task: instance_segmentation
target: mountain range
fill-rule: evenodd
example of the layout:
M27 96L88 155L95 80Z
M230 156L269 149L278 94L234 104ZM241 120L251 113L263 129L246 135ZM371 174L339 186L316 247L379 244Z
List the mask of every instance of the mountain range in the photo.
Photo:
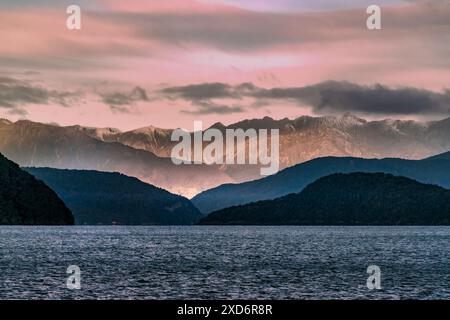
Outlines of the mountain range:
M420 160L409 160L393 158L377 159L366 159L350 157L327 157L314 159L285 169L274 175L261 179L238 184L226 184L203 192L193 198L192 202L205 214L220 209L261 200L274 199L292 193L298 193L309 184L322 177L335 173L366 172L370 173L381 172L410 178L420 182L436 184L446 188L450 188L450 155L446 153L431 158Z
M450 118L437 121L424 122L388 119L377 121L369 121L350 115L339 117L327 116L321 117L301 116L292 120L285 118L277 121L269 117L259 119L245 120L226 126L219 122L210 126L223 132L227 129L278 129L280 133L280 167L285 168L312 159L325 156L349 156L371 158L398 157L409 159L420 159L450 150ZM75 126L96 139L111 142L117 142L134 148L147 150L161 157L170 157L171 149L176 144L170 140L173 129L161 129L151 126L125 132L110 128L87 128Z
M19 168L20 167L0 154L0 225L70 225L74 224L74 218L71 212L60 198L46 185L28 173Z
M0 151L21 166L45 167L94 170L123 173L177 194L192 197L201 192L223 184L238 183L263 178L260 174L259 165L174 165L169 157L174 143L170 139L173 129L162 129L151 126L125 132L112 128L97 128L78 126L65 127L22 120L13 123L4 119L0 121ZM323 156L374 158L397 157L408 159L420 159L450 150L450 118L438 121L420 122L416 121L392 120L369 121L349 115L340 117L318 117L302 116L292 120L288 119L275 120L268 117L261 119L246 120L226 126L218 122L211 127L224 131L228 129L280 129L280 169L290 167Z
M0 152L23 167L47 167L63 169L80 169L110 172L118 172L128 175L178 194L186 194L191 195L203 190L216 186L222 182L234 182L217 165L174 165L170 158L163 158L145 150L137 149L115 142L106 142L96 139L73 127L62 127L23 120L14 123L0 122ZM216 180L210 178L215 176Z
M299 193L292 194L272 200L267 200L224 209L212 213L201 220L199 224L216 225L380 225L450 225L450 190L433 185L423 184L407 178L380 173L352 173L350 174L335 174L323 177L310 184Z
M189 200L183 197L172 194L164 190L145 183L133 177L129 177L119 173L115 173L80 170L66 170L46 168L25 168L25 170L52 188L70 209L74 216L76 225L109 225L113 224L124 225L188 225L196 223L202 216Z

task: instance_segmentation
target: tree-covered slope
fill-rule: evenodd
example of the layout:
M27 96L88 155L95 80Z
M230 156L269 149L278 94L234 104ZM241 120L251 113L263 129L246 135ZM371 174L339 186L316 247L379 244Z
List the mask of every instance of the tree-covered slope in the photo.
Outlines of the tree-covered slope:
M450 225L450 191L438 186L423 184L408 178L381 173L352 173L350 174L335 174L321 178L307 186L302 192L285 196L277 199L257 202L216 211L201 220L200 224L235 224L264 225Z
M202 213L209 213L220 209L262 200L274 199L292 193L298 193L309 184L320 178L331 174L338 173L366 172L371 173L381 172L410 178L423 183L435 184L450 189L450 159L440 159L408 160L392 158L380 159L366 159L350 157L326 157L316 159L285 169L274 175L261 179L238 184L226 184L203 192L193 198L192 202Z
M76 224L98 225L96 224L107 225L115 224L126 225L185 225L197 222L201 215L188 199L172 194L165 190L145 183L133 177L129 177L119 173L115 173L81 170L66 170L46 168L26 168L26 170L49 185L61 198L72 211L75 217Z
M59 199L55 192L42 182L38 180L30 174L20 169L18 165L4 157L0 153L0 225L70 225L74 223L74 219L70 211L61 199Z

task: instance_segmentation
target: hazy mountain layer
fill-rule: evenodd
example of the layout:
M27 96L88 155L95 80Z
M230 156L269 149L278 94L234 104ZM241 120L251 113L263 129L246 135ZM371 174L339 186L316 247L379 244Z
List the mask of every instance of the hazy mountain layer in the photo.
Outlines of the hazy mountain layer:
M211 127L225 132L226 129L280 129L280 167L284 168L319 157L330 156L349 156L369 158L376 158L393 157L409 159L420 159L450 150L450 118L439 121L423 122L396 120L367 121L353 116L333 117L316 117L302 116L293 120L286 119L274 120L268 117L261 119L246 120L227 126L217 123ZM88 130L91 136L108 141L118 142L139 149L143 149L163 157L169 157L175 143L170 140L172 129L159 129L151 126L126 132L118 132L114 129Z
M61 127L26 121L18 121L14 123L0 123L0 151L21 166L26 167L48 167L66 169L82 169L112 172L119 172L129 176L134 176L144 181L178 194L193 195L201 191L218 185L222 183L234 181L217 166L197 165L174 165L170 158L161 158L148 151L135 149L119 143L110 143L95 139L73 127Z
M194 197L192 201L203 213L207 213L231 206L280 197L287 194L299 192L306 186L319 178L335 173L368 172L382 172L411 178L424 183L430 183L450 188L450 159L440 159L410 160L388 158L386 159L366 159L347 157L327 157L312 160L286 169L276 174L266 178L239 184L227 184L206 191Z

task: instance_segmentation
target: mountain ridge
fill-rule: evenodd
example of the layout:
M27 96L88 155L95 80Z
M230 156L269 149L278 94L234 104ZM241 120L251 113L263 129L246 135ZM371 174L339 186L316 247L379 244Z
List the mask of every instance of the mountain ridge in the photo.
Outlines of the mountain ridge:
M143 182L134 177L130 177L116 172L103 172L91 170L76 170L45 168L24 168L24 170L43 181L52 188L73 212L77 224L86 225L109 225L113 224L130 225L189 225L197 222L201 215L197 208L187 199L181 196L175 195L165 190Z
M193 195L200 191L216 185L216 180L209 180L211 176L216 177L218 181L233 181L227 174L221 171L219 166L195 165L175 165L170 158L162 158L148 151L127 146L117 142L105 142L91 137L75 128L54 126L26 121L18 121L7 125L0 125L0 151L23 167L49 167L63 169L76 169L95 170L109 172L117 172L136 177L143 181L176 193Z
M257 201L277 198L295 192L299 192L310 183L324 176L335 173L368 172L378 172L389 173L414 179L424 183L431 183L450 188L450 159L434 159L410 160L394 158L374 159L367 159L352 157L321 157L285 169L272 176L238 184L225 184L203 192L195 196L192 201L203 214L224 208Z
M231 207L213 212L201 220L198 224L209 225L450 225L450 190L430 184L424 184L408 178L381 173L354 173L346 174L338 173L319 178L307 186L300 193L294 193L272 200L267 200Z
M170 158L172 149L177 142L170 141L172 129L162 129L152 126L122 132L113 128L101 128L74 126L64 127L36 123L28 121L0 122L0 151L22 166L33 166L106 171L117 171L190 198L206 190L228 183L239 183L263 178L260 172L261 165L188 165L174 166ZM309 116L301 116L291 120L287 118L277 120L267 117L260 119L247 119L226 126L219 123L212 125L222 131L239 127L261 129L279 128L280 132L280 170L317 158L328 156L340 157L421 159L450 150L450 118L425 122L389 119L369 121L349 114L340 117L330 116L317 117Z

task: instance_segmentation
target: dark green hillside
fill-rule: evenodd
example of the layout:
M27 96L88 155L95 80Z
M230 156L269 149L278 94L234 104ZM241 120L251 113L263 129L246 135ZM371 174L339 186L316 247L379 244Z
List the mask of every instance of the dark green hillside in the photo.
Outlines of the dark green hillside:
M309 184L322 177L336 173L346 173L361 172L374 173L381 172L399 176L403 176L424 183L436 184L445 188L450 188L450 160L442 156L434 159L414 160L408 160L392 158L380 159L367 159L348 157L328 157L315 159L290 167L270 176L257 180L236 184L227 184L202 192L191 200L198 209L205 214L221 209L262 200L268 200L299 192Z
M263 225L450 225L450 191L438 186L423 184L407 178L380 173L352 173L350 174L335 174L321 178L306 187L302 192L285 196L277 199L257 202L216 211L201 220L201 224L234 224Z
M70 225L74 223L74 219L70 211L63 202L49 187L28 173L19 168L20 167L0 154L0 225Z
M172 194L165 190L143 182L135 178L116 173L81 170L67 170L44 168L26 168L27 171L43 181L55 191L72 211L75 217L76 224L99 225L119 224L124 225L187 225L196 223L202 215L187 198Z

